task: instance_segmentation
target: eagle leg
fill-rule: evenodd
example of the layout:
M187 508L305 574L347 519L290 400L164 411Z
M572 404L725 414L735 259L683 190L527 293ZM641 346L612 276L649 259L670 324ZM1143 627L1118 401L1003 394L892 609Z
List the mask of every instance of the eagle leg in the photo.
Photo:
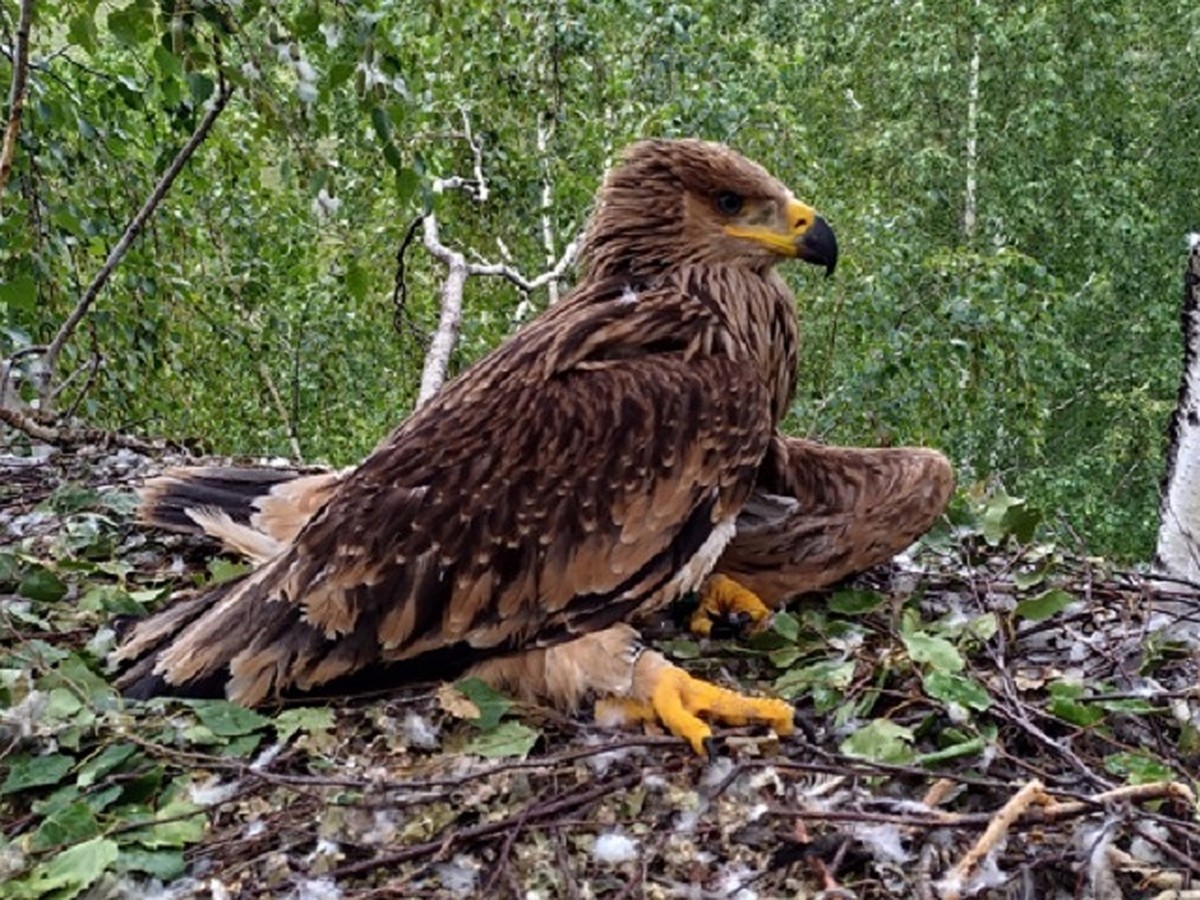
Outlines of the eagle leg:
M702 591L699 604L690 617L689 628L692 633L702 637L710 637L716 623L729 622L737 633L755 632L763 627L771 615L771 611L755 593L727 576L717 574L708 579Z
M642 654L635 667L630 697L602 699L596 703L596 720L605 726L624 725L657 721L673 734L686 740L699 755L706 756L712 732L707 720L734 726L753 724L767 725L780 735L792 734L794 726L794 712L790 704L778 699L748 697L694 677L670 663L658 653L647 651Z

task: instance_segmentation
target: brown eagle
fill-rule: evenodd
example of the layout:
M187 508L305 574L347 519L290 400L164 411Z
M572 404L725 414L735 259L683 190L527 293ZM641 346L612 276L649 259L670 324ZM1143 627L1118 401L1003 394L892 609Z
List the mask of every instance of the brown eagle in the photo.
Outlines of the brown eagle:
M569 707L599 696L598 715L609 720L657 720L701 752L711 731L701 717L736 724L756 722L790 733L792 708L780 700L749 698L692 678L657 653L643 649L629 620L702 585L734 535L738 516L762 473L786 468L787 443L772 437L792 398L798 348L794 298L773 267L781 259L798 258L834 269L838 249L830 227L762 168L721 145L693 140L650 140L633 145L604 180L584 242L581 284L563 300L451 382L391 434L362 464L313 495L302 521L262 551L262 563L246 576L170 607L134 627L116 656L129 666L119 681L129 697L222 695L248 706L329 684L472 673L499 687Z

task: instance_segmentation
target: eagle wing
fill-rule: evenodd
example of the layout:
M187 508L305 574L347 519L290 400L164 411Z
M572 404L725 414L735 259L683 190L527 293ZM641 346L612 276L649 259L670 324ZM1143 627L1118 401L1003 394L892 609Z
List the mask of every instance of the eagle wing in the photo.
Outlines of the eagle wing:
M133 694L222 682L228 697L250 705L289 690L304 690L350 675L376 662L408 662L428 670L449 664L460 669L490 656L557 643L608 626L697 584L712 566L750 489L772 430L769 396L741 346L707 297L665 288L638 296L619 283L605 283L582 291L549 312L451 384L403 425L344 480L288 546L258 570L211 596L195 619L126 679Z

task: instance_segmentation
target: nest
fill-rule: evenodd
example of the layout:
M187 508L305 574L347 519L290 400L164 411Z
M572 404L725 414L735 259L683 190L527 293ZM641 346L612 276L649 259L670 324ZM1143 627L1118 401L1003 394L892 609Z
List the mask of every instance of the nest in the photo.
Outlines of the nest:
M226 705L166 702L127 708L107 687L103 661L111 616L163 602L172 589L212 577L212 547L190 539L145 533L130 522L130 485L165 464L138 452L94 447L36 460L0 460L0 736L10 767L0 791L0 875L32 895L80 840L109 854L54 890L91 896L334 897L919 897L1187 897L1200 870L1200 838L1192 780L1198 763L1197 668L1189 640L1199 595L1195 589L971 522L945 525L901 560L822 594L802 598L764 632L747 638L697 641L667 620L648 638L693 673L732 686L794 698L800 729L787 740L749 729L725 730L715 758L701 759L668 734L603 732L589 718L516 705L475 685L422 685L376 697L316 698L299 707L244 713ZM85 830L72 834L62 809L91 808Z

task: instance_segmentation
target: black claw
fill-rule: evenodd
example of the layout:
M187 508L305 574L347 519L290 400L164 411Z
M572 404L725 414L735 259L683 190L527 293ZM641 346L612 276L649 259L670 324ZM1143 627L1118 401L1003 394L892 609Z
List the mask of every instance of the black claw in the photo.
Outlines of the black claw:
M793 723L798 732L802 733L806 741L811 745L818 745L818 735L815 727L808 717L807 712L797 705L793 710Z
M719 749L718 741L715 736L711 735L702 739L702 744L706 761L711 762L717 757Z
M752 625L752 620L749 614L744 612L734 612L711 616L712 627L711 636L716 639L740 638L745 636Z

